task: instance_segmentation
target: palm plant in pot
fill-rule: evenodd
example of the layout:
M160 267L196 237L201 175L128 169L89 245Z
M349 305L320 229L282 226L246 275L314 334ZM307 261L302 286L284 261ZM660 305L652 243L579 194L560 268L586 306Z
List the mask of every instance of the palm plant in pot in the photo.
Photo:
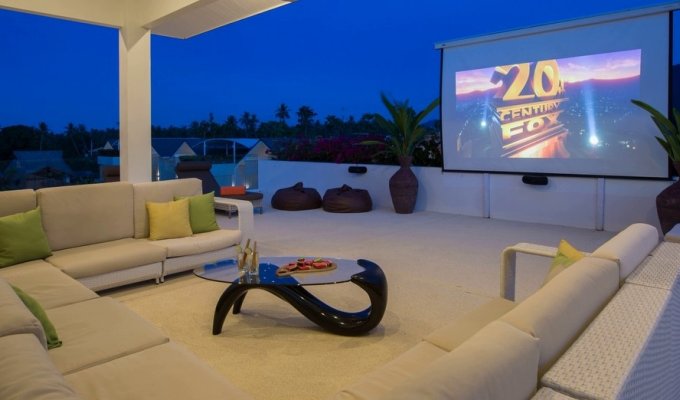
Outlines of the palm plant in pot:
M426 131L421 124L424 118L439 105L439 99L435 99L421 111L416 113L414 109L409 105L408 100L402 101L390 101L385 94L381 94L381 99L389 114L389 120L380 115L375 116L376 123L390 135L384 143L386 152L391 154L397 158L400 168L390 179L389 184L393 205L397 213L408 214L413 212L417 198L418 184L417 178L411 169L412 158L414 150L424 138ZM364 144L376 144L381 142L368 141Z
M632 100L633 103L648 112L663 137L656 136L657 140L667 153L677 173L680 174L680 113L677 109L673 108L671 118L668 118L659 111L648 104L638 100ZM673 228L680 220L680 182L675 182L666 188L656 196L656 206L660 224L663 234L665 234Z
M632 100L632 103L648 112L661 133L662 137L656 136L657 140L667 153L677 173L680 174L680 111L673 107L671 119L666 117L659 111L650 105L639 100Z

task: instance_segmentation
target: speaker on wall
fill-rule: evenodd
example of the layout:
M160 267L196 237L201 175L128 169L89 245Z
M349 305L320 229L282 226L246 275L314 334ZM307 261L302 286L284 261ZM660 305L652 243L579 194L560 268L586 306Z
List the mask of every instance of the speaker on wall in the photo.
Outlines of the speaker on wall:
M536 185L543 186L547 185L549 181L547 176L533 175L524 175L522 178L522 182L529 185Z
M348 172L350 173L363 174L367 172L367 167L363 166L351 166L348 168Z

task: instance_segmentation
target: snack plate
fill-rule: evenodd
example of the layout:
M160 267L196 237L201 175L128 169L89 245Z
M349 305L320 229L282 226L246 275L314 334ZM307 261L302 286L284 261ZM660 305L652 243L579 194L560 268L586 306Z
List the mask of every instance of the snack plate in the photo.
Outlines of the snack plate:
M286 276L301 273L310 273L328 271L338 268L336 264L330 260L318 258L300 258L295 261L293 261L279 267L276 272L277 276Z

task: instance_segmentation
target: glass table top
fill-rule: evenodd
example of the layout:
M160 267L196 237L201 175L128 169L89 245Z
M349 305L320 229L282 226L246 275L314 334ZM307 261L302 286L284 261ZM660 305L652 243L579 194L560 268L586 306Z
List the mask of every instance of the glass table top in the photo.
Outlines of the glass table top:
M207 264L194 270L194 274L202 278L209 280L228 283L269 285L318 285L348 282L352 276L365 270L363 267L359 266L355 260L324 258L333 262L338 266L334 270L305 273L297 273L285 276L278 276L275 271L281 266L297 260L298 257L260 257L259 275L246 274L241 275L237 268L236 259L227 259Z

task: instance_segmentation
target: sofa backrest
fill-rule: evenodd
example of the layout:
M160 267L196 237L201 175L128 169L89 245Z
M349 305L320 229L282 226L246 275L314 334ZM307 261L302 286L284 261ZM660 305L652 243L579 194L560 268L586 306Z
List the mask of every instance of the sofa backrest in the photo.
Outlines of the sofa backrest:
M50 359L47 351L41 347L39 341L31 334L16 334L0 337L0 377L0 396L4 399L42 399L77 400L81 398L68 384Z
M535 337L539 340L540 353L539 374L545 373L573 342L604 307L619 288L619 272L617 264L610 260L592 257L585 257L566 269L500 319Z
M179 179L164 181L137 183L133 184L134 200L134 238L145 238L149 236L149 231L148 216L146 208L146 202L166 202L173 201L175 196L192 196L202 194L202 184L200 179L192 178L187 179Z
M530 398L536 392L537 382L537 369L539 357L539 347L537 339L509 324L499 321L493 321L451 352L444 355L422 370L418 374L402 383L396 382L393 390L381 399L446 399L469 400L522 400Z
M32 189L21 189L23 190L0 191L0 217L27 211L35 209L37 204L35 191Z
M133 199L132 184L125 182L105 183L37 189L37 196L38 204L41 208L43 225L52 251L132 237L134 233L133 214Z
M656 228L650 225L641 223L637 223L631 225L603 244L592 253L592 256L608 259L616 262L619 266L619 277L621 284L628 276L652 251L659 244L659 234Z

